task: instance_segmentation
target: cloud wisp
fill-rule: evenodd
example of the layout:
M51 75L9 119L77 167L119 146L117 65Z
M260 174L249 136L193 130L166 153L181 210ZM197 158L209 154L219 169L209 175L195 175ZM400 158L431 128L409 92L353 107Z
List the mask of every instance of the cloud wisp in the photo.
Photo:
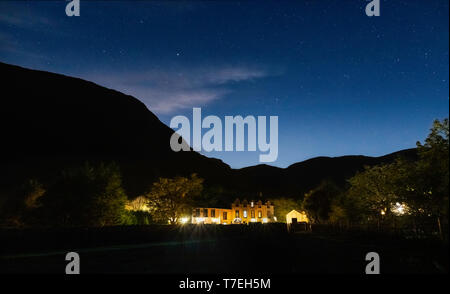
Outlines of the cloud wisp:
M106 74L99 73L93 74L83 75L83 77L101 85L114 89L133 96L144 102L151 111L160 114L169 114L179 110L204 106L232 92L231 85L237 83L263 78L270 75L268 71L249 67L236 67L226 66L224 67L210 67L190 69L164 69L156 68L145 71L128 73Z

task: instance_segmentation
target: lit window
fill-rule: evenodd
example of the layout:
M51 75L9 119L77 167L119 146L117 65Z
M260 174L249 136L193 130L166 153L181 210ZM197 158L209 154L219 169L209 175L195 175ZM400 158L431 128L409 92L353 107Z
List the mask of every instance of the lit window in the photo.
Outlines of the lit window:
M252 200L251 205L251 207L254 207L254 202Z
M253 210L251 210L251 218L255 218L255 211Z
M247 210L244 210L243 213L243 217L246 218L247 218Z
M258 211L258 218L262 218L262 212L260 211Z
M238 218L239 218L239 210L236 210L235 213L235 217Z

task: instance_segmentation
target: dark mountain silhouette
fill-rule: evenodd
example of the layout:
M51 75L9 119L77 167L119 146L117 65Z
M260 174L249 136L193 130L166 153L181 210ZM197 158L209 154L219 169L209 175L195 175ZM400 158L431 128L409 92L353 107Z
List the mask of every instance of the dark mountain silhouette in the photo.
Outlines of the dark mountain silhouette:
M164 176L187 175L194 172L206 179L206 186L221 186L237 193L236 197L273 196L292 196L299 195L319 184L324 179L329 178L340 184L367 165L373 165L391 161L399 155L410 157L415 156L415 149L406 150L380 157L348 156L332 158L320 157L294 164L285 169L264 165L260 165L234 170L220 160L206 157L196 152L174 152L170 149L169 140L173 130L162 123L142 102L131 96L79 79L47 72L26 69L16 66L0 63L0 71L2 78L2 97L0 103L0 132L1 136L0 169L0 193L6 193L30 178L37 178L44 182L50 181L54 175L62 169L87 162L114 161L118 163L123 174L125 187L130 196L135 196L146 190L157 177Z
M0 104L0 127L2 139L0 158L1 168L1 180L5 185L16 184L25 178L49 176L61 168L87 161L106 161L113 160L118 162L123 172L127 188L132 194L139 193L148 187L157 176L185 175L194 172L204 175L208 175L208 179L213 182L230 172L229 166L217 159L211 159L194 152L174 152L170 149L169 140L173 130L165 125L141 102L135 98L84 80L46 72L26 69L19 67L0 63L0 71L2 78L2 98Z
M239 187L241 191L251 192L256 191L275 196L293 196L302 197L304 193L318 186L323 180L327 179L331 180L343 188L347 180L358 172L363 170L365 166L372 166L384 163L393 162L396 158L401 157L409 159L417 159L417 154L416 149L407 149L379 157L357 156L325 157L318 157L293 164L286 168L281 168L265 165L260 165L239 169L234 172L234 176L240 178L245 178L249 191L243 186Z

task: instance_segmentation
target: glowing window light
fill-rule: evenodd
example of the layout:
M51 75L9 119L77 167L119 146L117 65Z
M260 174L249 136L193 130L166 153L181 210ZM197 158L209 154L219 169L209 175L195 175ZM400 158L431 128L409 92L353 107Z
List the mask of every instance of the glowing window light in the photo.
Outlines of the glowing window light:
M180 219L180 222L183 224L185 224L190 220L186 217L184 217Z
M253 222L257 222L258 221L254 218L252 218L251 221L251 222L255 223Z
M196 220L197 225L198 224L204 222L205 220L205 218L203 217L197 217Z
M220 222L219 218L213 218L210 220L214 223L220 223Z
M268 219L267 218L263 218L263 223L268 223Z

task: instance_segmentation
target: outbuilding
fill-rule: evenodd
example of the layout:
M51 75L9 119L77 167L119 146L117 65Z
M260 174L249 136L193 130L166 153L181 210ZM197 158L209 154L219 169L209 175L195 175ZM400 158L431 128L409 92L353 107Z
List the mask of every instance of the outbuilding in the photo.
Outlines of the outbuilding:
M309 221L307 216L305 212L299 212L296 210L291 210L286 216L286 222L288 225L293 224L305 222L308 223Z

